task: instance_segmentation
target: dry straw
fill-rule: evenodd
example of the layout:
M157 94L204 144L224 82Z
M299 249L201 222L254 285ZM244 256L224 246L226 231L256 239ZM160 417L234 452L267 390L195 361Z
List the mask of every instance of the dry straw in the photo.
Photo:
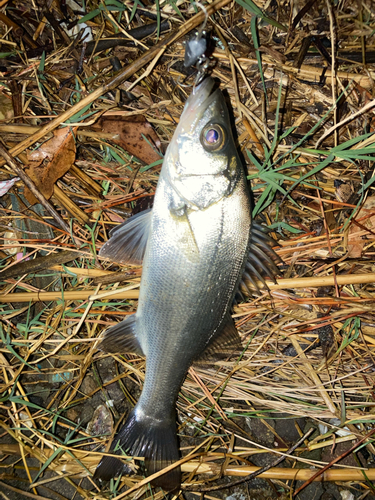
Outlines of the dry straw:
M285 3L272 12L269 2L217 0L205 3L213 39L211 72L221 83L232 108L238 143L254 193L254 214L270 226L277 243L275 250L283 261L283 276L250 299L237 303L232 313L242 338L243 352L211 364L192 367L178 398L184 489L215 487L225 475L233 482L254 472L259 455L285 458L284 468L272 467L261 476L273 481L291 497L295 492L295 480L351 482L365 494L374 478L358 446L373 454L375 323L373 311L375 275L373 169L374 142L373 83L375 72L372 54L374 14L365 1L355 9L341 1L334 10L327 1ZM20 494L25 485L10 482L23 475L34 489L21 493L31 498L50 498L50 478L43 473L47 469L83 498L108 499L109 490L81 480L93 473L110 436L92 436L86 427L95 407L106 403L117 423L136 401L144 379L145 359L134 355L110 357L96 349L102 330L136 311L141 268L113 264L97 256L112 227L152 203L161 162L146 164L141 156L149 145L141 135L138 160L117 145L118 135L91 128L97 120L115 114L130 121L134 130L140 117L151 123L163 147L169 143L195 79L183 70L184 40L189 32L202 24L205 14L188 0L180 2L156 2L154 8L138 8L135 16L127 2L91 2L85 13L69 12L73 24L81 20L92 30L93 42L70 38L56 10L46 12L32 1L25 12L7 8L5 0L0 20L4 56L0 92L0 111L11 103L12 117L2 121L0 182L16 174L22 179L0 201L0 283L1 383L0 451L4 456L0 490ZM76 163L55 185L53 196L47 201L26 170L32 149L42 147L57 127L75 125ZM113 498L152 496L138 463L128 458L134 473L124 477L120 486L110 486ZM298 442L310 422L317 430L286 457L289 446L278 418ZM22 197L24 184L34 189L45 210L28 209ZM134 27L143 29L152 22L156 32L138 39ZM255 421L269 438L264 444L252 429ZM31 37L26 19L32 20L36 32ZM4 436L12 436L12 444L6 443ZM336 456L349 459L341 465Z

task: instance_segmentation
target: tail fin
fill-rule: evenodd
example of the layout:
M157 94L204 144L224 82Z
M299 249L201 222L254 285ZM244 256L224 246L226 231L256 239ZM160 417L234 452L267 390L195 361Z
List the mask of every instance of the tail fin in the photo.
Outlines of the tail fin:
M120 430L115 438L112 447L112 451L119 447L125 452L133 456L138 456L145 457L145 466L147 475L153 474L172 464L180 458L178 447L176 431L176 423L174 415L167 419L163 420L158 420L148 416L141 412L137 412L137 406L130 414L125 424ZM93 476L107 481L122 471L123 466L121 462L117 459L109 457L103 457ZM179 467L164 474L151 482L155 486L159 486L167 491L172 491L178 489L181 483L181 472Z

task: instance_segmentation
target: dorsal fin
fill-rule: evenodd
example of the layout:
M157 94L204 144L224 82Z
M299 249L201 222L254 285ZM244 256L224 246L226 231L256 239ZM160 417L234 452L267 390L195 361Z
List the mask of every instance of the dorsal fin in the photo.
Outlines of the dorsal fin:
M100 256L109 258L113 261L125 264L140 265L143 259L150 232L151 224L151 209L146 210L133 216L123 223L111 230L110 235L110 239L104 244L99 252Z
M280 271L275 263L282 263L281 259L274 251L272 247L276 245L276 241L267 234L269 228L253 222L251 228L248 259L245 264L245 268L240 286L241 290L248 295L251 295L255 292L260 292L260 288L268 289L265 281L266 277L276 283L276 276L280 275Z

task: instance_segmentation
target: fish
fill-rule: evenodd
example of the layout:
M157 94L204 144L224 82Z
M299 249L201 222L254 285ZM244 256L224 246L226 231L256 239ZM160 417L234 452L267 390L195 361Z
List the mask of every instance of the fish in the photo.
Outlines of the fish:
M108 241L101 248L100 255L116 262L130 264L143 264L137 312L105 331L98 348L108 353L135 353L146 357L146 367L144 385L138 402L113 440L111 449L114 454L119 450L131 456L144 457L146 476L152 475L179 460L180 456L176 428L176 402L180 388L191 365L200 359L212 359L221 352L240 347L240 339L230 312L236 294L256 290L265 285L265 277L275 280L280 271L276 264L280 261L273 249L276 243L262 226L252 220L252 204L244 169L237 151L231 129L230 117L223 94L212 77L207 77L192 92L187 100L178 125L164 157L152 208L133 216L113 230ZM122 472L123 464L118 458L103 456L93 477L108 480ZM153 480L152 484L168 491L178 490L181 483L181 469L177 466Z

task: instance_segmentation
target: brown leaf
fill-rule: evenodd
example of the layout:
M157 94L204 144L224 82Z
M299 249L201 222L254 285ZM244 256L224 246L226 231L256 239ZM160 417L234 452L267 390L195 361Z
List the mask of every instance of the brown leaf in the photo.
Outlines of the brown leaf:
M141 115L132 116L110 115L101 118L92 128L107 133L119 134L119 140L112 139L112 142L118 145L143 162L148 165L162 158L157 152L161 144L159 138L149 122ZM147 142L143 137L147 137Z
M25 171L34 182L41 193L48 199L52 196L55 182L65 174L70 168L75 160L76 154L76 149L74 137L71 129L68 127L58 129L54 131L54 137L44 143L36 150L28 152L29 167ZM27 187L25 189L24 195L30 204L38 203L38 201Z
M373 196L368 198L350 226L348 242L348 257L353 258L358 258L362 256L363 248L369 244L371 240L375 239L374 232L375 234L375 196ZM364 233L365 229L369 229L370 232Z
M0 121L12 119L14 115L12 100L8 97L2 93L0 93Z

